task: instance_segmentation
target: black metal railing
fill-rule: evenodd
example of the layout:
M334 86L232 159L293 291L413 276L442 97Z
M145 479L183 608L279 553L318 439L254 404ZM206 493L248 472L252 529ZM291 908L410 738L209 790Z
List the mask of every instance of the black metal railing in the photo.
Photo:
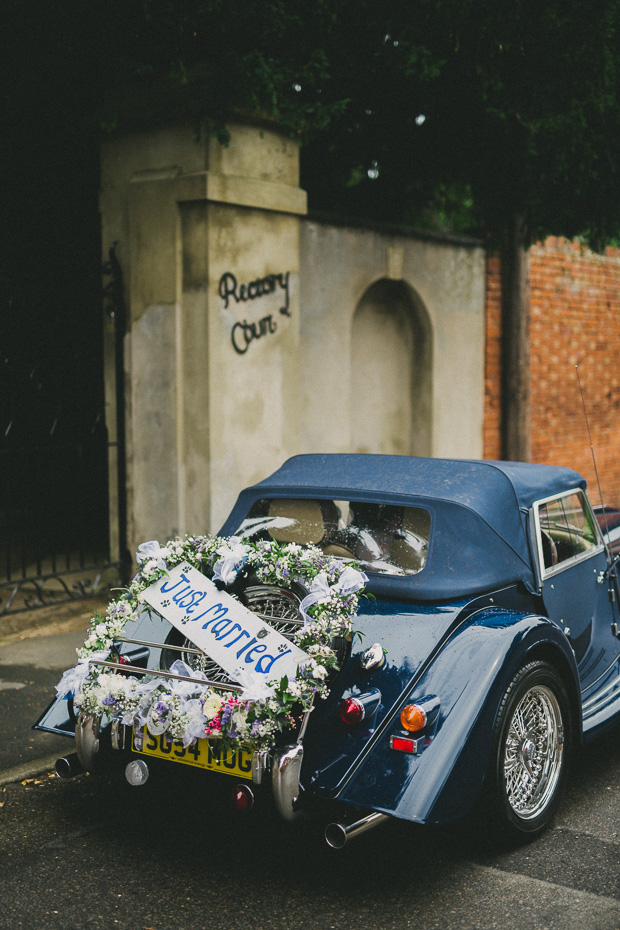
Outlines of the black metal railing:
M96 593L114 573L109 547L107 483L107 443L104 432L87 440L50 442L26 446L14 445L0 449L0 613L12 612Z
M0 281L0 615L94 594L119 578L119 564L110 554L108 479L108 438L105 422L103 387L102 306L100 284L78 289L71 284L64 293L37 285Z

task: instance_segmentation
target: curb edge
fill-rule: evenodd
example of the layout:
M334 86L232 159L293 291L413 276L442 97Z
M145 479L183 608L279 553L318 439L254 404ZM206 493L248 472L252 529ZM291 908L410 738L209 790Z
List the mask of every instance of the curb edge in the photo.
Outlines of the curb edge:
M0 786L22 781L44 773L54 771L56 761L59 757L59 753L55 753L54 755L38 759L0 772Z

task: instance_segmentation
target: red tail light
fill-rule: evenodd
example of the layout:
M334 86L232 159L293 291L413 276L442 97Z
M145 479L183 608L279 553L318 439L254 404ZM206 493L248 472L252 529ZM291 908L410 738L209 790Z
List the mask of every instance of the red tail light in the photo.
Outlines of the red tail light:
M247 812L252 809L254 802L254 794L248 786L244 785L238 785L233 789L232 798L234 807L239 811L243 813Z
M393 749L408 753L415 754L417 753L417 740L409 738L405 738L393 736L390 741L390 747Z
M340 703L339 710L340 716L343 722L349 725L355 725L360 723L365 717L365 709L363 703L356 698L352 698L343 699Z

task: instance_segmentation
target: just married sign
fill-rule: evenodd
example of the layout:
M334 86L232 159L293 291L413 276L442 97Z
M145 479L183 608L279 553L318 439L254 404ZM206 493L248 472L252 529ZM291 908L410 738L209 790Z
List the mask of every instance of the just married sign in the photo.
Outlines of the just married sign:
M306 653L263 621L255 614L226 592L218 590L215 584L190 565L184 563L171 569L167 577L161 578L143 592L144 600L224 669L232 680L251 681L259 685L285 677L296 678L298 666L309 659Z

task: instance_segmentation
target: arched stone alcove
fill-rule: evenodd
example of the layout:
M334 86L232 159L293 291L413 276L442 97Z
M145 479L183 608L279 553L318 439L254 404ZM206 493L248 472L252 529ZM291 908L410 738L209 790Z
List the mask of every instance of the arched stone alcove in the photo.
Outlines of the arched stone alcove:
M357 452L414 455L431 455L431 426L432 344L430 319L421 299L405 282L381 279L369 287L357 306L352 322L351 357L351 372L352 450Z

